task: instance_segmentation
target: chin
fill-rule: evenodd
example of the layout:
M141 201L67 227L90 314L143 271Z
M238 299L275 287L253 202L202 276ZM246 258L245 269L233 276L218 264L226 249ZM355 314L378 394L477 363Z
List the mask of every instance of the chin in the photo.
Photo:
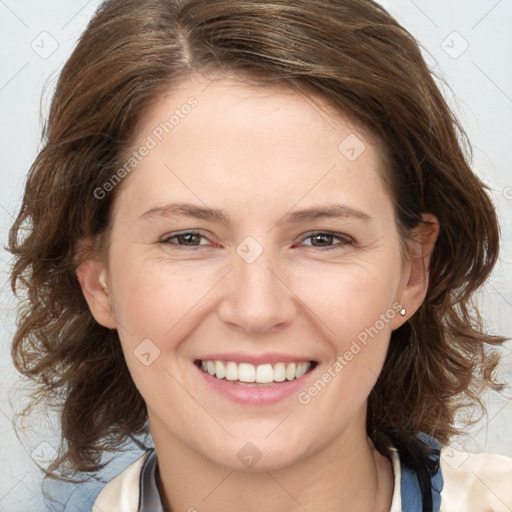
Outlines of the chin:
M241 438L230 439L224 443L213 453L209 445L210 450L202 453L216 464L235 471L259 472L280 470L291 466L307 456L307 452L314 449L307 440L295 441L289 435L277 436L273 439L266 438L261 434L257 436L245 436Z

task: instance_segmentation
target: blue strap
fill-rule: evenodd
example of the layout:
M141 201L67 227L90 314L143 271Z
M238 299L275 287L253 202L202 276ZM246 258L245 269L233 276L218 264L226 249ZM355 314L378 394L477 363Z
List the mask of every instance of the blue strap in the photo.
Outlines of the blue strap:
M422 503L420 487L415 472L401 464L401 490L402 512L417 512L422 510ZM429 458L437 465L438 469L431 479L432 487L433 512L439 512L441 503L441 492L444 484L442 474L439 466L440 452L441 445L434 439L424 434L420 434L420 438L424 443L429 445L434 451Z

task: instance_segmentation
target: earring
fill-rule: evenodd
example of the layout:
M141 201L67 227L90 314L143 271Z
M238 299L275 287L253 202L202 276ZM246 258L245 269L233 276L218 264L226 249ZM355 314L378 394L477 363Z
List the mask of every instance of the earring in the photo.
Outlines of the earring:
M103 281L99 281L100 286L103 288L106 293L108 293L107 285Z
M405 316L406 314L406 310L407 309L403 308L399 311L399 313L401 316Z

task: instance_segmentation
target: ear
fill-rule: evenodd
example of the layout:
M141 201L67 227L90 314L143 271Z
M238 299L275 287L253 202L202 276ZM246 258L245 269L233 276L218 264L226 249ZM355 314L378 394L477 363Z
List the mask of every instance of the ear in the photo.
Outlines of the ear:
M412 230L411 239L407 241L408 255L404 271L404 283L402 286L400 296L398 301L405 310L405 316L397 315L393 326L394 330L407 321L418 310L425 298L427 292L429 281L429 270L430 260L439 232L439 224L437 218L430 214L423 214L422 217L423 222Z
M118 328L107 286L107 270L106 266L92 248L92 244L85 242L81 242L79 252L86 257L79 265L76 272L79 283L90 310L97 322L105 327L112 329Z

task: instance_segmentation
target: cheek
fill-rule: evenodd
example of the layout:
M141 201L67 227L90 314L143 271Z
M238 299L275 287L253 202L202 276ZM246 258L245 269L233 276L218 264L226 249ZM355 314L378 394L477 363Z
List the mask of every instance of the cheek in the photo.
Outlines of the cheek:
M212 280L204 273L198 273L193 277L186 271L163 269L159 271L151 266L146 266L143 271L132 274L125 274L116 290L121 297L116 303L116 319L123 324L130 335L147 336L153 336L160 339L172 330L190 312L201 305L201 300Z
M149 339L160 349L172 350L186 335L190 327L206 309L212 296L211 292L223 274L223 269L218 265L202 266L199 270L193 262L181 263L166 261L164 257L148 258L135 249L121 246L112 252L112 261L117 261L118 265L111 265L111 275L112 287L115 291L114 303L115 315L125 350L128 356L144 339ZM116 255L124 257L115 259Z
M369 328L376 325L382 336L389 336L391 329L390 321L396 316L397 308L395 303L397 299L401 274L399 266L390 258L386 261L383 257L378 264L362 262L351 264L312 269L304 268L302 272L294 277L297 294L323 325L323 332L330 338L338 351L344 350L347 344Z
M112 273L116 292L115 310L119 326L118 330L125 358L133 379L148 405L157 403L165 387L165 396L174 396L186 410L189 405L187 400L179 399L179 386L175 385L174 376L181 382L180 369L175 364L178 354L185 359L190 358L191 347L187 343L183 343L205 315L206 308L210 308L208 290L212 289L217 279L215 270L196 272L188 268L163 262L143 262L139 265L136 258L132 258L129 267L119 267Z
M298 402L304 406L305 414L313 407L319 417L329 417L334 425L345 425L363 407L381 372L385 360L392 328L392 322L399 310L396 300L397 280L400 276L398 271L388 269L387 278L382 280L383 272L372 266L358 265L339 269L335 272L315 273L315 286L305 286L297 291L314 314L309 318L317 318L316 324L322 331L330 347L330 360L322 368L317 380L299 394ZM309 278L311 283L311 272Z

